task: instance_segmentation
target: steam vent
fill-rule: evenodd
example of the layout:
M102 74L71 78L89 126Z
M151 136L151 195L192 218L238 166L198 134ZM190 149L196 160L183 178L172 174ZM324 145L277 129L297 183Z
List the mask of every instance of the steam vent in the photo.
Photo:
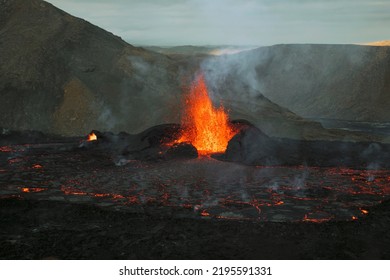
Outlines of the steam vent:
M235 2L230 21L235 21L234 13L242 11L238 25L200 45L160 47L156 40L160 37L164 46L185 26L185 36L177 42L193 42L215 30L210 24L218 19L218 27L228 23L218 17L206 19L201 9L196 13L202 20L194 30L188 26L192 21L192 1L161 3L154 0L109 2L83 1L0 0L0 259L130 259L151 260L272 259L389 259L390 252L390 47L384 41L371 44L280 44L254 47L259 37L266 43L272 33L246 21L260 1ZM107 29L114 23L124 25L111 30L129 30L118 36L95 25L107 16ZM229 30L229 41L211 45L224 35ZM78 14L89 18L94 24L66 13ZM253 28L257 30L250 41L244 40ZM169 16L164 23L158 21L169 9ZM94 15L83 15L83 10L96 11ZM228 45L238 39L243 41L237 46ZM142 21L155 15L145 26ZM55 7L56 2L68 11ZM116 15L115 21L108 16L112 13ZM230 11L230 5L220 9ZM173 11L180 8L180 16ZM289 33L279 37L288 39ZM207 12L214 15L214 8Z

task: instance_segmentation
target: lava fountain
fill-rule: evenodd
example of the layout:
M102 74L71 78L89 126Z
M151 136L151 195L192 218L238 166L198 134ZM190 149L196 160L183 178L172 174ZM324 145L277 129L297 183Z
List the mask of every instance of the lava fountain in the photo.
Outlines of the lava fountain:
M225 152L229 141L237 132L235 128L230 124L228 115L222 105L218 108L214 107L210 98L203 74L199 75L196 80L192 83L188 93L185 97L184 111L182 115L181 124L183 128L177 143L187 142L191 143L198 151L199 155L206 155L214 153L220 153Z

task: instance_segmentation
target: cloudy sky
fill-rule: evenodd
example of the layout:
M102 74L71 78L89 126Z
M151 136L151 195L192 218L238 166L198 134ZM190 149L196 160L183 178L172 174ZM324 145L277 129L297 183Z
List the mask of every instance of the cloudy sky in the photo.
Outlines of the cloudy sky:
M268 45L282 43L358 43L385 40L390 40L390 0L110 0L46 0L71 14L85 19L92 23L120 36L131 44L140 45L222 45Z

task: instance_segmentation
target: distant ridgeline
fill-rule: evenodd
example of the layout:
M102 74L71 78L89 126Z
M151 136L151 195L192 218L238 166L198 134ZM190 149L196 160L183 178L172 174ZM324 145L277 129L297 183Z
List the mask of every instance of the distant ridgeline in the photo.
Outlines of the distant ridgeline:
M83 135L94 129L105 131L137 133L152 126L164 123L179 123L186 82L192 79L200 67L204 73L211 97L217 106L221 101L228 110L231 119L246 119L269 135L282 137L312 139L341 139L363 140L367 138L357 134L325 130L319 123L307 120L301 117L386 121L390 120L390 52L389 47L381 47L346 45L279 45L255 49L234 54L215 56L205 54L201 56L163 54L130 45L118 37L81 19L72 16L41 0L10 0L1 2L0 20L0 127L16 130L36 130L64 135Z

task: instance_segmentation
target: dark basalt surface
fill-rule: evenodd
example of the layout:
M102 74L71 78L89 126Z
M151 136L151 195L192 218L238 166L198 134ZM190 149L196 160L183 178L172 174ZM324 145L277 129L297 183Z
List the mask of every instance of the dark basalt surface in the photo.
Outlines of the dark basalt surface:
M0 231L0 259L390 259L390 203L386 202L377 207L370 209L370 214L362 220L349 222L331 222L319 224L309 223L275 223L269 222L259 223L225 220L200 220L163 217L156 213L134 214L123 211L112 211L91 205L84 205L47 201L36 201L8 199L1 199L0 204L0 220L2 224Z
M246 123L239 133L230 140L225 154L216 156L215 158L229 161L238 162L251 165L301 165L329 167L332 166L344 166L356 168L369 169L390 168L390 145L374 142L353 142L331 141L308 141L304 140L300 141L296 140L279 138L273 138L269 137L253 125Z
M349 143L319 142L295 142L290 140L270 138L247 122L233 122L242 131L230 141L226 154L213 156L224 160L220 161L210 158L197 158L196 149L189 143L171 144L181 129L179 125L169 124L153 127L137 135L94 131L99 140L87 142L86 136L73 138L50 136L36 132L7 132L0 135L0 256L3 259L388 259L390 255L390 172L384 160L388 154L387 146L375 143ZM377 164L366 170L369 160ZM357 168L346 168L348 163Z

